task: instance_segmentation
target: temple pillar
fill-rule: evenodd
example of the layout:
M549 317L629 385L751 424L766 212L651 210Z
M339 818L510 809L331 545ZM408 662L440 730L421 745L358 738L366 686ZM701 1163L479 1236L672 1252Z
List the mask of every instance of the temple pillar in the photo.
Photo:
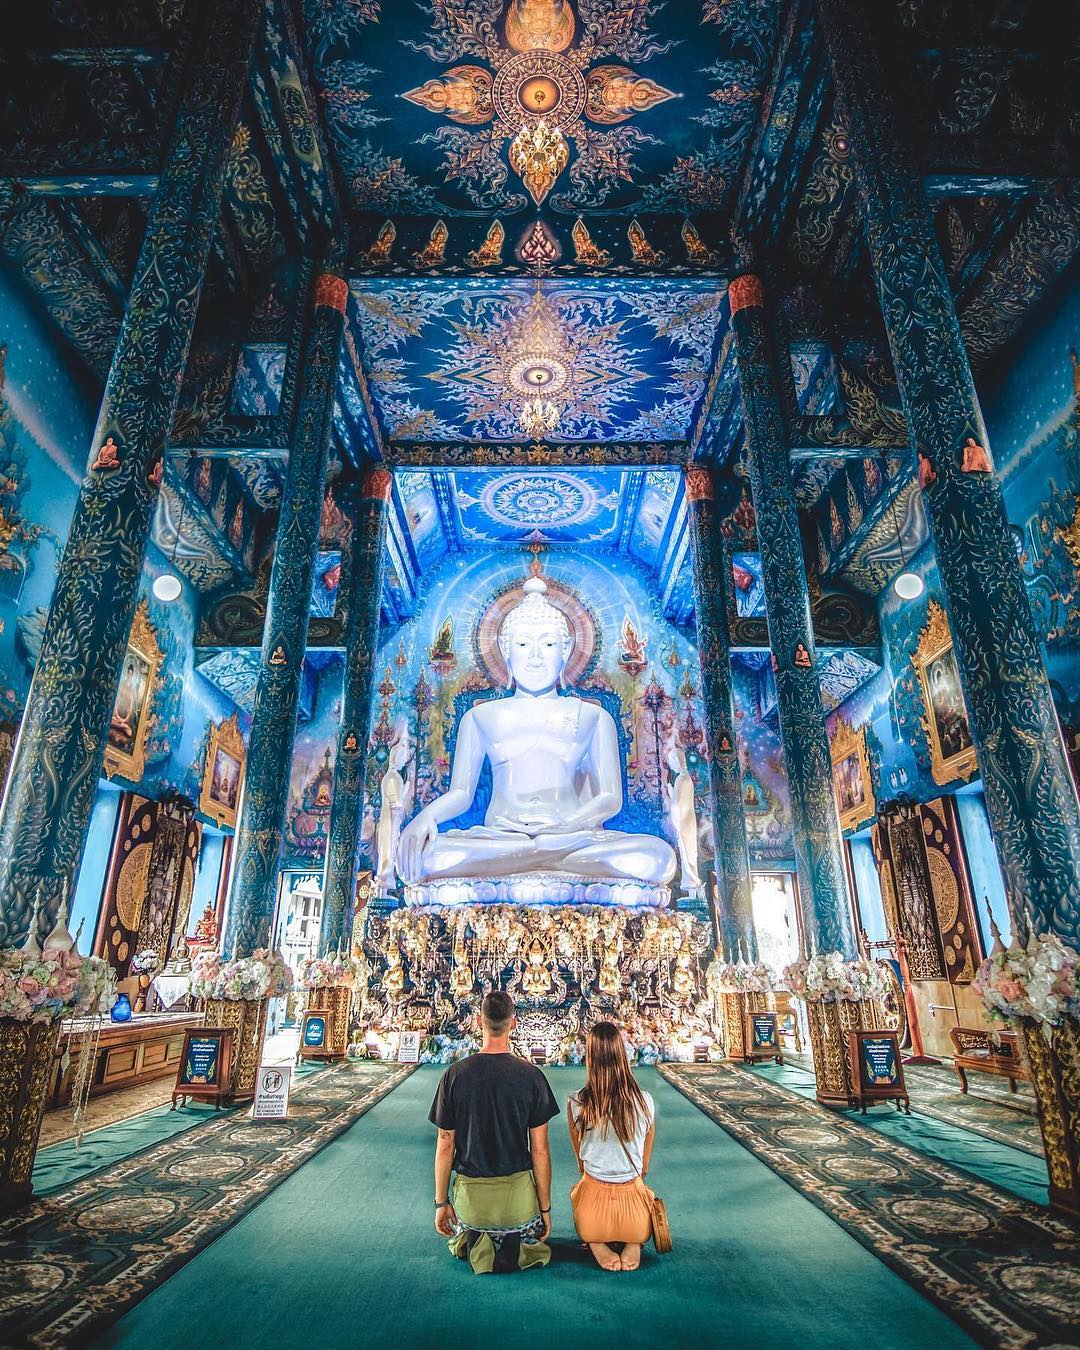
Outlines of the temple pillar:
M342 714L335 765L320 940L322 951L332 951L351 935L365 796L365 773L372 718L389 502L393 475L382 466L370 465L365 471L358 501L351 512L352 530L345 649Z
M302 370L302 385L275 541L242 804L236 830L235 857L224 947L225 953L243 955L269 944L288 795L299 692L305 652L343 326L348 290L346 280L328 272L316 278Z
M841 110L851 145L869 252L935 547L947 613L992 827L1006 878L1009 905L1021 933L1032 920L1037 930L1055 932L1075 946L1080 940L1080 813L1034 624L949 283L915 157L901 137L900 123L871 31L867 8L844 0L818 0Z
M224 0L193 16L191 48L171 139L161 170L91 445L87 472L77 501L44 630L0 816L0 946L21 942L36 904L42 904L48 928L64 893L71 895L87 833L123 658L138 596L144 556L163 473L163 457L174 418L208 256L218 218L223 179L262 6L254 0Z
M717 519L713 471L704 465L686 468L685 472L704 721L709 754L710 803L713 825L717 895L711 906L715 934L725 959L736 960L740 957L756 961L758 954L752 912L751 891L741 773L736 742L723 549Z
M847 888L829 745L820 690L808 586L775 362L766 328L762 285L755 275L743 275L730 282L729 297L745 423L752 492L762 565L769 633L789 791L804 943L809 955L839 950L849 960L857 953Z

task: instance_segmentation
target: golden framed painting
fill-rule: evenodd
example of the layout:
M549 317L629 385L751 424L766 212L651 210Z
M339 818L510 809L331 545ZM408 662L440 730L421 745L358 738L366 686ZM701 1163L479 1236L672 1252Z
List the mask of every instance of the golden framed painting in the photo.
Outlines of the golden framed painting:
M125 653L115 702L108 730L104 759L104 773L109 777L118 772L132 782L140 782L145 768L145 746L153 720L151 706L158 674L164 655L149 616L148 602L143 598L136 608Z
M968 713L965 703L951 634L943 608L931 600L927 620L912 658L919 680L924 707L922 722L930 748L932 778L939 785L972 778L977 770L976 752Z
M839 718L830 741L835 793L841 829L855 829L874 816L876 805L871 774L865 727L855 728L843 718Z
M205 816L215 821L218 826L227 825L235 828L237 816L244 761L244 745L237 714L211 727L201 788L199 810Z

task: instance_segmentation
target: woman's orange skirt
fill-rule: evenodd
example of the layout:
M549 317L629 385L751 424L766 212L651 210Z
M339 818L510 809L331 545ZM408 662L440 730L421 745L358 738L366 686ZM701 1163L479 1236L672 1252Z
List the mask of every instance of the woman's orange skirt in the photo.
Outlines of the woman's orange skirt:
M651 1212L648 1199L650 1192L639 1177L623 1183L601 1182L585 1174L570 1194L576 1229L581 1241L599 1243L645 1243L651 1234Z

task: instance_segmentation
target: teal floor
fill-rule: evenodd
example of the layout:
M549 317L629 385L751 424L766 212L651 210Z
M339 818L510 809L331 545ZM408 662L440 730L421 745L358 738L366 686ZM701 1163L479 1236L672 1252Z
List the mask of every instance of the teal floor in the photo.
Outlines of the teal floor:
M548 1269L500 1277L477 1277L451 1258L432 1229L433 1131L426 1118L438 1071L422 1068L94 1344L174 1350L287 1346L294 1350L333 1350L337 1347L539 1350L544 1347L634 1350L674 1347L747 1346L830 1350L927 1346L942 1350L974 1344L951 1321L652 1072L641 1077L658 1102L658 1143L650 1180L669 1205L676 1250L661 1259L649 1254L636 1274L601 1273L575 1242L567 1193L577 1176L562 1117L553 1122L555 1260ZM579 1070L549 1070L559 1102L582 1080Z
M993 1184L1039 1204L1048 1205L1048 1176L1045 1159L950 1124L915 1112L909 1116L900 1114L891 1103L873 1106L864 1114L860 1111L841 1112L887 1137L952 1166L962 1168ZM814 1074L794 1065L762 1064L750 1070L810 1099L816 1095Z

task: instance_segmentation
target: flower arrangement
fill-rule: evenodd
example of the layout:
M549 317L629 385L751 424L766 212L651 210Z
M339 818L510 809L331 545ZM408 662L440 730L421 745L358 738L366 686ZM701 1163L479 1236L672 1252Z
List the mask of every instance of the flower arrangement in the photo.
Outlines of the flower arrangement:
M0 1016L22 1022L49 1021L61 1016L97 1014L108 1010L116 996L116 978L108 963L99 958L82 956L75 950L51 949L44 952L20 949L0 951Z
M334 954L323 958L309 958L301 962L298 972L298 986L305 990L326 987L341 987L354 988L367 977L367 964L348 955Z
M420 1064L448 1065L477 1052L480 1048L479 1043L474 1037L468 1035L456 1039L446 1035L440 1034L428 1036L422 1043L419 1059Z
M771 993L777 988L776 976L770 967L760 962L752 965L742 960L736 963L725 963L715 959L711 964L706 976L708 989L714 993Z
M840 951L816 954L808 959L795 961L786 967L781 978L783 986L795 997L805 1002L856 1002L883 997L892 986L884 968L877 963L861 958L846 960Z
M994 951L980 966L972 986L982 996L989 1015L1002 1024L1032 1019L1047 1031L1064 1023L1080 1021L1080 990L1077 973L1080 955L1055 935L1031 933L1027 944Z
M202 952L193 962L188 992L200 999L223 999L229 1001L260 1000L265 997L284 995L293 989L293 972L286 964L280 953L259 947L249 956L226 961L215 951Z
M147 949L133 956L130 965L130 969L133 973L141 975L149 975L157 971L160 965L160 959L157 952L152 949Z

